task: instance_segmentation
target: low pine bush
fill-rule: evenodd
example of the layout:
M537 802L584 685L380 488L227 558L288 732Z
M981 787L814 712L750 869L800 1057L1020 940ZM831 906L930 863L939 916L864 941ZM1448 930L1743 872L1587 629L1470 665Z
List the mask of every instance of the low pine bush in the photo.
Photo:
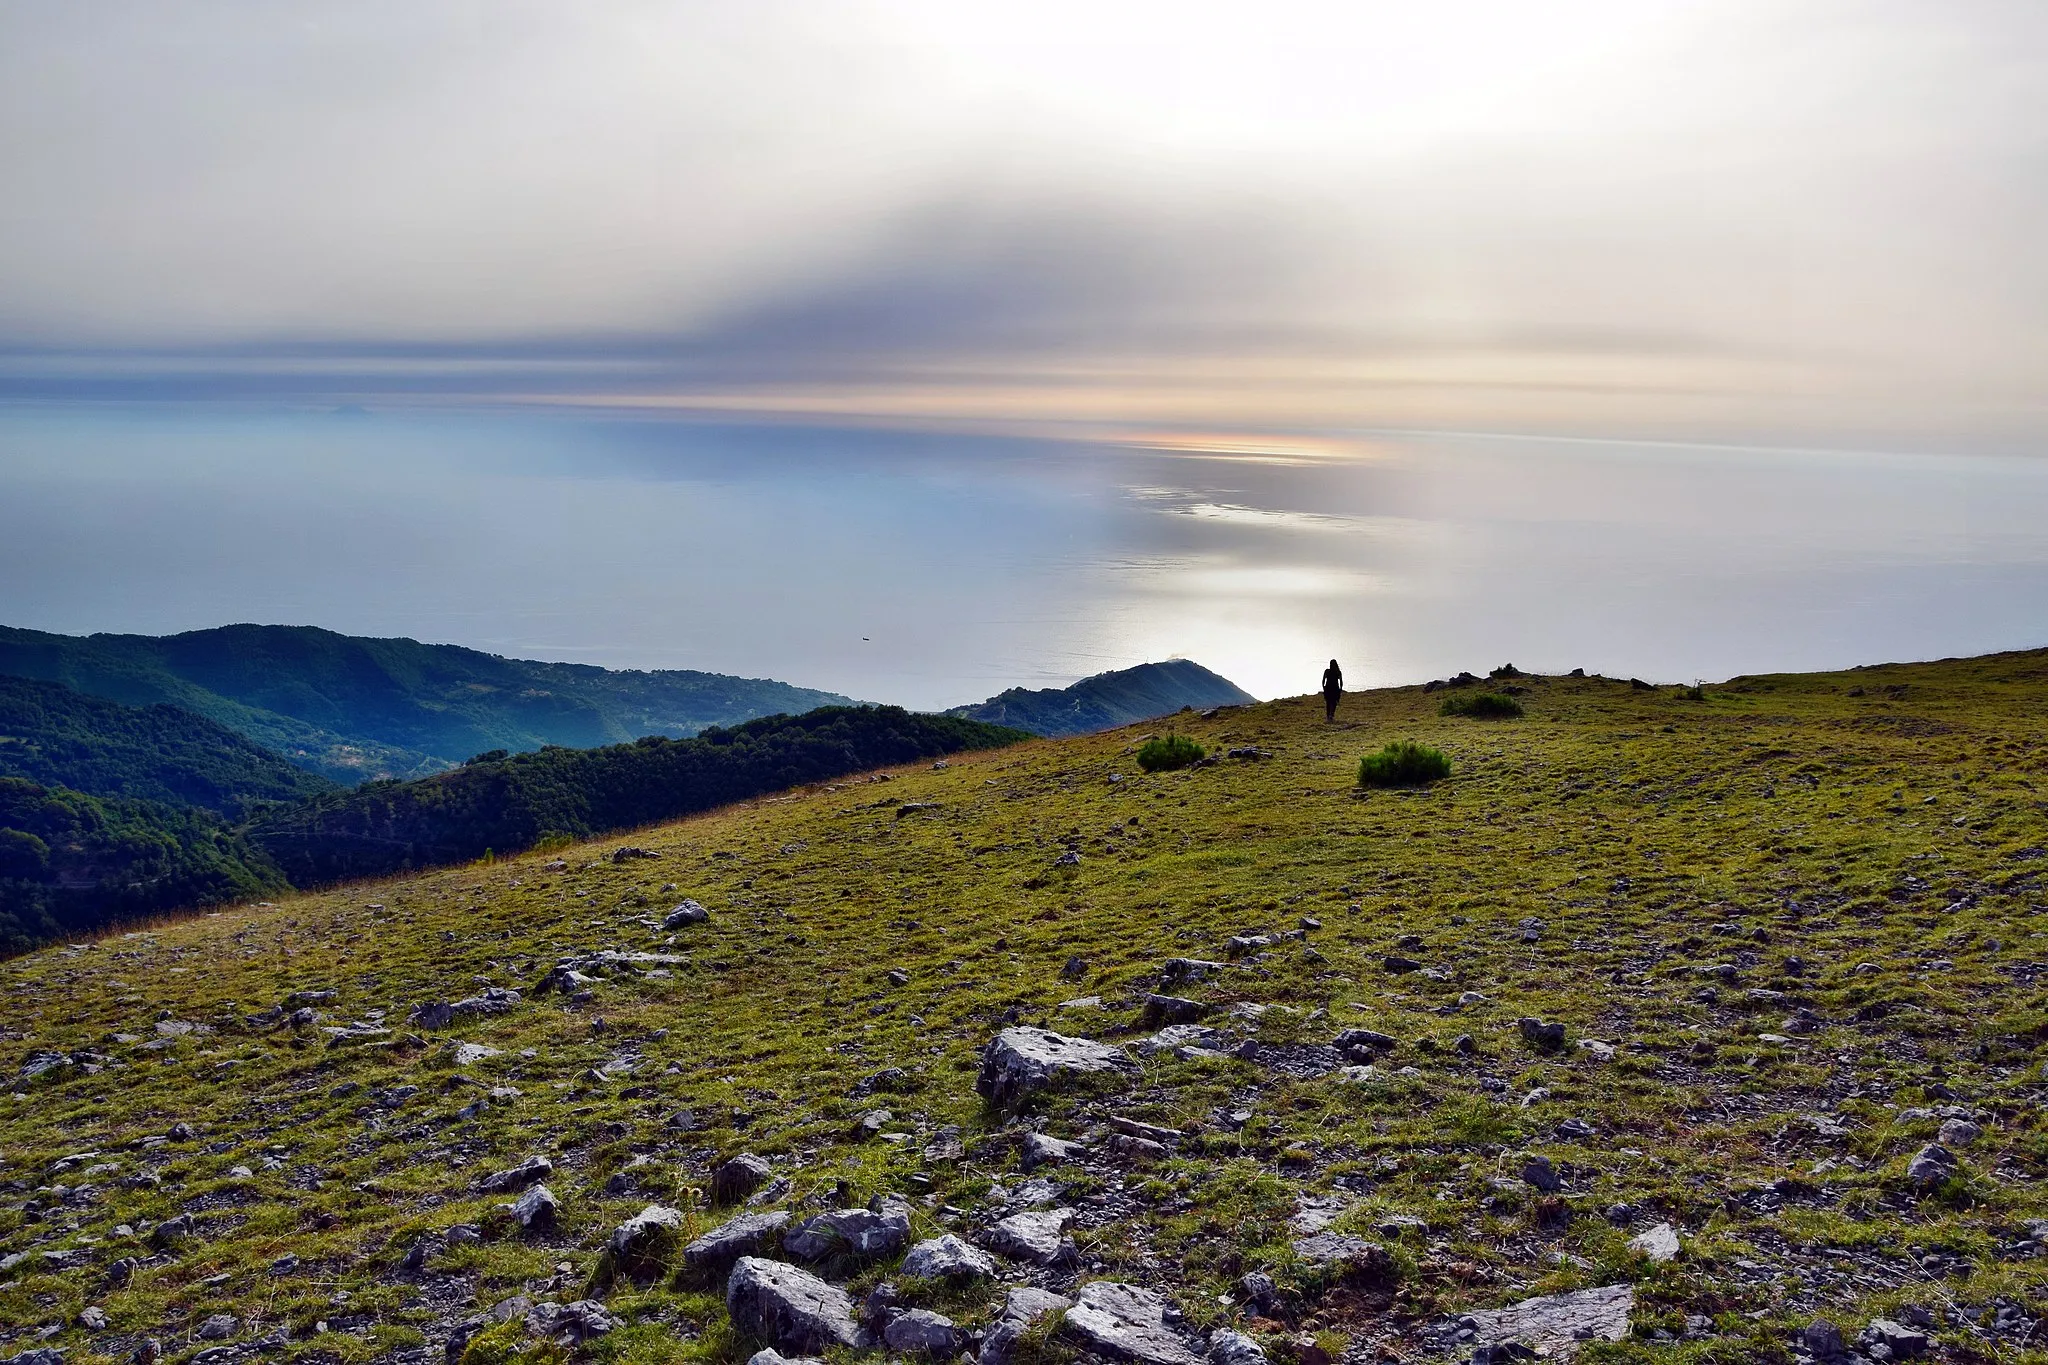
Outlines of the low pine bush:
M1470 694L1458 694L1445 699L1440 706L1440 714L1444 716L1462 716L1481 719L1522 717L1525 708L1514 698L1503 693L1481 692Z
M1204 748L1193 740L1176 734L1149 738L1138 748L1137 759L1140 767L1148 772L1178 769L1191 765L1206 756Z
M1437 748L1406 740L1391 742L1378 752L1366 755L1361 761L1358 780L1359 786L1376 787L1420 786L1449 776L1452 769L1449 757Z

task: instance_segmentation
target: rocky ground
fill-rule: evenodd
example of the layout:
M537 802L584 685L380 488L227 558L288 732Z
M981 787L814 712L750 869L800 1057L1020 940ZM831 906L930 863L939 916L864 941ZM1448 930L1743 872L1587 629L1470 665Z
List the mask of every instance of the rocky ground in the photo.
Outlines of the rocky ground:
M0 1353L22 1362L367 1362L969 1357L989 1365L1104 1359L1165 1365L1411 1361L2048 1361L2044 1298L2048 921L2042 920L2048 659L2033 654L1729 683L1692 696L1600 679L1507 677L1528 715L1498 722L1443 718L1422 688L1355 696L1332 727L1313 698L1174 720L1222 758L1181 773L1142 774L1131 757L1145 726L835 784L632 836L154 926L5 963L0 1120ZM1410 736L1450 751L1455 775L1425 791L1357 791L1359 754Z

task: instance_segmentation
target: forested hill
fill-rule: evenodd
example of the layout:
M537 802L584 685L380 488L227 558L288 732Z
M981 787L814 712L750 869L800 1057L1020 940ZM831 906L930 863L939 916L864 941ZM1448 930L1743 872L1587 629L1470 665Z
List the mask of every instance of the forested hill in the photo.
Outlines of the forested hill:
M453 772L409 782L383 782L268 812L249 829L249 838L279 864L295 885L308 886L524 849L550 836L584 836L666 820L784 789L876 768L1013 743L1030 737L1018 731L953 717L915 714L893 707L821 708L799 716L764 718L679 741L651 735L631 744L588 750L551 748L532 753L482 755Z
M135 706L166 702L210 719L312 771L345 783L440 772L484 750L599 746L656 734L679 737L761 716L853 703L847 697L779 682L692 671L617 671L584 665L516 660L457 646L348 636L312 627L237 625L162 637L100 634L81 638L0 626L0 673L61 682L78 691Z
M22 951L53 939L95 934L111 924L174 909L283 891L286 882L269 860L204 809L155 802L104 798L0 775L0 955Z
M1094 675L1065 688L1032 690L1014 687L983 702L949 709L948 714L1019 728L1044 736L1062 736L1088 733L1176 712L1187 706L1201 711L1219 705L1245 704L1257 700L1228 680L1192 661L1177 659Z
M211 720L166 703L137 708L82 694L56 682L0 676L0 776L19 777L46 787L66 787L91 796L201 807L235 817L252 804L300 799L333 789L334 784L290 763Z
M896 708L856 707L763 718L682 741L658 736L592 750L549 749L518 755L486 754L447 774L409 781L383 781L258 810L235 826L198 807L103 797L0 775L0 953L17 952L53 938L87 936L123 920L340 880L524 850L551 834L584 837L665 820L805 784L1030 738L1025 733L949 717L911 714Z

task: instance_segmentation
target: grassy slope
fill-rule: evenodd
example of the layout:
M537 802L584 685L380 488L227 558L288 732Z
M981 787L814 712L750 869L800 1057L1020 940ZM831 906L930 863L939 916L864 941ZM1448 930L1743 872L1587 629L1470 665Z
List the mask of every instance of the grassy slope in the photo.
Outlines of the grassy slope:
M751 1148L794 1176L792 1199L902 1187L923 1169L937 1197L920 1230L974 1230L988 1186L1014 1167L971 1089L976 1054L1004 1014L1113 1040L1140 1037L1134 1000L1168 956L1224 957L1224 936L1319 917L1324 927L1190 993L1296 1007L1265 1016L1266 1043L1369 1025L1404 1040L1374 1085L1290 1079L1246 1061L1154 1060L1113 1110L1204 1130L1163 1165L1067 1168L1087 1269L1168 1288L1196 1323L1222 1319L1237 1275L1262 1266L1291 1281L1285 1221L1296 1193L1372 1181L1339 1229L1416 1213L1391 1313L1344 1290L1301 1307L1295 1324L1413 1353L1413 1320L1571 1286L1637 1279L1639 1331L1712 1316L1718 1345L1596 1348L1583 1358L1765 1360L1817 1308L1852 1331L1877 1308L2039 1298L2043 1264L2003 1253L2024 1218L2048 1216L2043 1088L2043 780L2048 654L1736 682L1695 703L1602 681L1531 680L1520 722L1446 720L1417 688L1352 696L1333 730L1313 697L1267 704L1180 727L1205 742L1258 743L1275 757L1147 777L1130 760L1137 729L1001 751L731 809L634 837L663 859L612 865L596 844L551 874L542 855L305 897L2 964L8 1073L31 1049L97 1047L123 1068L30 1085L0 1110L0 1252L81 1244L99 1263L138 1252L112 1229L198 1210L205 1238L106 1292L98 1268L6 1276L0 1302L11 1345L100 1301L112 1330L59 1336L84 1361L155 1334L180 1359L200 1318L225 1307L294 1336L291 1354L358 1360L424 1343L437 1357L445 1323L528 1287L537 1298L578 1296L607 1230L651 1198L688 1201L716 1157ZM443 998L492 982L527 987L566 949L662 946L648 918L686 893L715 915L676 937L694 962L673 978L609 983L580 1011L547 997L413 1048L346 1051L228 1030L146 1050L156 1016L220 1024L302 987L338 988L332 1022ZM417 1234L488 1214L472 1180L538 1150L554 1156L566 1223L554 1237L457 1249L423 1276L396 1268ZM715 1295L666 1286L611 1298L635 1323L599 1349L634 1362L694 1354L743 1359ZM1939 1086L1991 1117L1955 1181L1930 1196L1907 1191L1901 1169L1936 1125L1900 1116ZM1426 793L1353 792L1359 754L1397 736L1440 743L1458 774ZM1531 1200L1484 1203L1524 1147L1549 1153L1566 1172L1570 1225L1547 1228ZM1686 1257L1658 1271L1631 1264L1599 1210L1620 1199L1680 1225ZM956 1165L848 1135L854 1117L878 1101L916 1131L963 1124L969 1157ZM57 1156L102 1152L97 1197L25 1220L21 1208ZM1548 1016L1621 1049L1614 1063L1531 1055L1513 1028L1519 1015ZM450 1035L505 1050L468 1072L523 1092L472 1123L451 1118L482 1092L454 1081ZM1454 981L1386 975L1380 961L1408 933ZM1046 1131L1073 1137L1105 1112L1103 1102L1064 1097L1044 1105ZM855 1083L891 1065L914 1073L912 1094L854 1099ZM1787 1045L1760 1043L1799 1002L1826 1026ZM1839 1114L1854 1132L1829 1142L1793 1119L1802 1111ZM201 1130L190 1146L139 1147L181 1118ZM1695 970L1756 954L1732 987ZM1253 1110L1241 1134L1212 1121L1219 1106ZM594 1082L588 1068L636 1057L637 1071ZM1574 1115L1600 1130L1583 1143L1554 1135ZM275 1279L263 1267L289 1251L307 1268ZM1748 1006L1753 987L1788 991L1789 1004ZM370 1097L404 1084L420 1091L387 1110ZM1084 992L1104 999L1102 1013L1056 1008ZM1977 1359L2048 1359L1986 1343ZM480 1361L517 1334L505 1327L472 1351ZM638 1154L627 1195L603 1189ZM1447 1046L1469 1031L1481 1055L1460 1059ZM1446 1012L1466 989L1490 1002ZM320 1318L358 1327L310 1337ZM1052 867L1071 839L1082 865ZM148 1168L160 1189L121 1186ZM687 1107L699 1131L664 1125Z

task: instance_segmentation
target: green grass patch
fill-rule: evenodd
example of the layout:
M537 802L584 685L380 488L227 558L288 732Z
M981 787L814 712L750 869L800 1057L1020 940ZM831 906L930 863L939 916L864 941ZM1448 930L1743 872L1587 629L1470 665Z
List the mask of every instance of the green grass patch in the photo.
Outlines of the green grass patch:
M1455 694L1446 698L1440 705L1438 714L1448 717L1461 717L1477 719L1499 719L1518 718L1526 714L1523 705L1513 697L1499 692L1480 692L1467 694Z
M1448 777L1452 770L1451 760L1442 750L1414 741L1390 742L1379 751L1365 756L1361 761L1358 773L1358 785L1366 787L1388 787L1419 786Z
M1168 771L1187 767L1205 757L1206 751L1202 745L1178 733L1149 738L1139 747L1136 757L1140 767L1147 772Z

